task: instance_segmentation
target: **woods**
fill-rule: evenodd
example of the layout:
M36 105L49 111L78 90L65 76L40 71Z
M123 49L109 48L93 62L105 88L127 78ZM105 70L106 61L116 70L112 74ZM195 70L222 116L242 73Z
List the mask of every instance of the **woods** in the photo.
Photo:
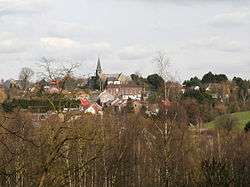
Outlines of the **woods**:
M173 121L145 118L140 115L131 114L123 115L107 115L103 116L81 115L77 117L67 114L63 123L57 115L52 116L37 126L32 125L32 114L15 111L14 113L8 114L1 113L0 168L0 186L83 186L103 186L107 187L116 186L202 186L210 185L219 186L243 186L249 184L250 156L249 133L242 132L228 131L222 129L204 132L190 129Z

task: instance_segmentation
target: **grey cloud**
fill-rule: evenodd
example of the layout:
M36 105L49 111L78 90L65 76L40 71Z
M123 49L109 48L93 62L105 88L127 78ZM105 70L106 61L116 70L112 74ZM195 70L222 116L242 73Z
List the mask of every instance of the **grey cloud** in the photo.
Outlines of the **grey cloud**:
M16 34L6 32L2 32L1 34L0 32L0 52L1 54L6 53L18 53L25 52L32 46L31 42L27 41L21 39L16 36L14 35Z
M191 47L192 47L196 50L214 50L224 52L230 52L228 53L237 52L243 52L247 51L248 47L241 42L239 41L229 40L219 36L211 36L203 39L199 39L188 42L189 43L184 45L183 44L182 49L187 50Z
M0 3L0 17L8 15L31 15L29 14L37 13L43 10L44 11L48 6L49 0L1 0Z
M243 9L239 11L240 10L233 12L229 12L216 15L213 19L208 22L211 25L217 27L238 27L246 24L250 24L250 10L245 8L243 8Z
M118 55L121 60L141 60L153 55L153 49L151 47L147 47L142 45L130 45L132 46L127 46L122 49L118 52Z

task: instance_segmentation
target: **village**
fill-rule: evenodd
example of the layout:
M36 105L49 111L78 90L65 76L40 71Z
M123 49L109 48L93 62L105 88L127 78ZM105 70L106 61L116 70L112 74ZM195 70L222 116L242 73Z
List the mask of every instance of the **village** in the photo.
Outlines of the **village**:
M55 114L60 114L64 120L63 113L69 113L77 115L82 114L104 115L106 111L123 114L132 112L138 114L143 114L149 117L163 115L162 111L168 111L169 115L176 110L183 110L187 119L185 123L193 125L201 124L227 112L235 112L240 111L240 104L246 111L249 105L248 96L250 93L249 82L245 81L240 78L235 78L231 81L224 75L215 75L210 72L204 76L202 80L195 77L185 81L182 84L176 81L165 81L159 74L153 74L145 78L137 74L133 74L129 76L122 73L113 74L109 74L102 69L100 57L98 58L96 68L94 75L87 78L76 78L71 72L67 73L60 77L48 75L49 79L43 79L37 82L33 83L29 81L29 76L33 75L32 69L24 68L22 72L24 79L21 75L19 80L9 80L1 82L1 101L3 108L11 110L15 107L32 113L37 122ZM196 111L199 106L203 106L204 110L208 110L210 115L205 115L200 112ZM191 110L192 106L196 106L196 108Z

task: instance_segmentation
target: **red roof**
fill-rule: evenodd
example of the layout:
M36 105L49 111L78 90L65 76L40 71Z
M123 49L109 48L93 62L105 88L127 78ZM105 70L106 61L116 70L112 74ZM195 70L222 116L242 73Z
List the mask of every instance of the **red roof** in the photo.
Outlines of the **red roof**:
M80 99L80 101L81 105L85 108L87 108L91 106L91 104L89 100L85 98L84 98Z

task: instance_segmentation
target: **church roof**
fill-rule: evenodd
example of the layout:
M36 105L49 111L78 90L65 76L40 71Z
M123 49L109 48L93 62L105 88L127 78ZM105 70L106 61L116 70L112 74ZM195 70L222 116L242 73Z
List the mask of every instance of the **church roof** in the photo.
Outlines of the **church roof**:
M100 71L102 70L101 65L100 58L98 58L97 65L97 69L95 70Z

